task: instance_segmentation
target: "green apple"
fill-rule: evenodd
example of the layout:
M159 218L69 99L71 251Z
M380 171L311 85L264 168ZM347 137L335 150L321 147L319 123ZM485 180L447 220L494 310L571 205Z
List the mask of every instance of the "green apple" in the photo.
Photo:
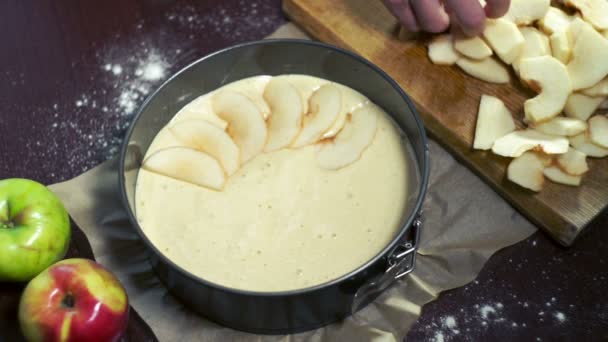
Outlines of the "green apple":
M44 341L78 342L82 341L91 342L117 342L123 336L128 324L129 314L129 305L127 293L117 278L108 270L101 265L91 260L75 258L63 260L46 269L29 282L21 298L18 314L21 330L28 341L35 342Z
M5 179L0 181L0 281L21 282L28 281L51 265L64 257L68 247L71 233L69 217L65 208L56 195L43 185L34 181L25 179Z

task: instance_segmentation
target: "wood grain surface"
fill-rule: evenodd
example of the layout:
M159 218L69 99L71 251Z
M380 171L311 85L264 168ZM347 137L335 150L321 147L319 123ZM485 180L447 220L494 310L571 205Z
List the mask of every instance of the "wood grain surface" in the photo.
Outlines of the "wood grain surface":
M506 168L510 160L484 151L473 151L472 146L479 102L482 94L494 95L504 101L515 117L519 127L523 127L523 101L535 95L522 86L513 74L510 84L504 85L489 84L466 75L456 67L433 65L427 57L426 46L429 37L419 37L415 40L404 42L397 38L398 24L379 1L357 0L285 0L282 5L287 15L315 38L356 52L368 59L390 74L403 88L415 102L430 135L437 140L460 160L480 176L529 219L544 229L562 245L571 245L579 234L608 204L608 160L589 159L591 172L584 177L582 186L577 188L555 184L547 181L544 190L538 194L524 189L506 180Z

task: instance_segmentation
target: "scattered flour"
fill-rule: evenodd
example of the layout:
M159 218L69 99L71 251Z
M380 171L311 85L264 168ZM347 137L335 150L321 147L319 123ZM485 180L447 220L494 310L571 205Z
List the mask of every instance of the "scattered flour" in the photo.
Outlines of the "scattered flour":
M479 311L481 315L481 317L485 320L487 320L490 314L495 314L496 312L495 308L489 305L483 305L480 309Z
M554 313L554 317L561 323L562 323L566 321L566 317L564 313L558 311Z
M436 332L434 338L433 342L444 342L445 340L444 336L442 332Z

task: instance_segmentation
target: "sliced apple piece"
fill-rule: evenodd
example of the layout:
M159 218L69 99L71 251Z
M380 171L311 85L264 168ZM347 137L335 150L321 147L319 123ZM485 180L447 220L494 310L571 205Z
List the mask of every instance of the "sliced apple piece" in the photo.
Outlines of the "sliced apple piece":
M377 128L377 121L379 109L376 105L370 103L357 110L347 116L347 121L343 129L334 138L329 141L322 144L320 149L317 154L317 160L320 166L326 169L335 170L348 166L359 159L365 150L372 142L375 136Z
M484 59L491 56L493 53L491 49L485 42L481 37L476 36L474 37L460 38L454 39L454 48L456 51L469 58L479 60Z
M468 74L483 81L501 84L508 83L510 79L508 69L502 64L492 57L487 58L479 61L464 57L459 59L455 64Z
M519 26L529 25L532 23L545 17L550 7L551 1L549 0L512 0L508 12L504 16L504 18L513 22Z
M216 114L222 119L228 123L227 132L239 148L240 152L240 164L244 164L262 151L265 145L267 136L267 131L265 122L257 106L246 96L238 92L225 90L219 93L213 97L213 108Z
M606 100L605 100L600 104L599 109L608 109L608 99Z
M607 77L593 86L593 87L582 90L582 94L593 97L603 97L608 96L608 77Z
M476 126L474 143L473 148L480 150L487 150L491 149L495 141L499 138L511 132L515 131L516 126L510 112L500 99L487 95L482 95L480 103Z
M172 133L170 129L166 126L157 134L152 143L149 147L146 153L147 156L151 155L156 152L160 150L172 147L187 147L182 141L178 140L176 136Z
M550 35L556 32L563 31L567 30L573 18L567 14L563 11L555 7L550 7L547 12L545 16L539 22L539 26L546 34Z
M459 57L459 56L455 49L453 41L451 36L447 34L443 34L434 38L431 42L428 47L428 54L429 58L434 64L443 65L451 65L455 64Z
M339 132L344 126L346 122L347 114L351 113L369 102L369 99L362 94L348 87L338 84L334 84L340 89L342 96L342 107L338 116L332 126L326 131L322 135L321 139L328 139L336 136Z
M195 149L208 154L220 162L228 177L238 170L240 160L239 149L229 135L223 130L204 120L191 119L189 120L181 121L174 124L169 129L177 139L183 142L185 146Z
M603 115L597 115L588 120L589 130L589 138L591 142L603 148L608 148L608 117Z
M556 117L552 119L535 126L534 125L534 129L546 134L562 136L572 136L577 135L587 130L587 124L585 121L573 118L561 117Z
M541 152L547 154L562 154L567 152L569 147L568 139L558 136L549 135L533 130L529 129L510 133L496 140L492 148L493 153L507 157L519 157L527 151L532 150L536 152Z
M566 31L568 37L569 43L570 46L573 47L578 37L580 31L583 26L589 25L589 24L579 17L574 17L574 18L570 23Z
M224 170L218 161L206 153L186 147L173 147L161 150L153 154L144 161L142 168L148 171L200 186L220 191L223 187L226 180Z
M561 62L565 64L569 62L571 55L571 49L567 31L560 31L552 34L550 38L551 49L552 51L552 55Z
M572 93L568 98L566 105L564 109L565 114L569 117L579 119L585 121L596 111L603 101L605 99L602 97L592 97L578 93Z
M486 26L483 35L486 40L498 57L507 64L512 64L520 55L525 42L523 35L515 24L507 19L500 18L498 19L487 19Z
M338 87L332 84L325 84L313 93L309 100L309 112L303 117L303 127L299 134L296 138L292 146L295 147L301 147L312 144L320 140L322 136L335 122L342 108L342 95Z
M599 158L603 158L608 156L608 149L599 146L591 142L587 133L583 133L581 134L570 138L570 144L576 149L580 151L590 157Z
M570 175L576 176L580 176L588 172L589 168L587 163L585 154L575 149L571 148L567 153L557 156L556 161L557 165L561 170Z
M516 61L514 61L512 65L515 71L519 74L519 64L522 59L526 58L542 56L549 55L551 54L551 48L550 44L549 39L545 34L532 27L520 27L520 30L525 40L525 43L523 47L520 55Z
M604 0L566 0L565 3L568 6L574 7L580 11L584 19L592 25L599 30L604 30L608 29L608 1Z
M265 150L267 152L278 150L288 146L292 143L298 134L301 128L303 112L303 107L301 98L297 89L284 78L277 78L270 81L267 85L263 94L264 98L268 104L271 113L267 121L268 133L268 139L266 143Z
M548 120L558 115L563 109L572 90L570 80L565 66L559 61L551 56L540 56L521 60L520 65L520 76L533 90L540 91L539 95L526 101L524 105L525 116L530 122L537 123Z
M583 25L580 29L573 46L571 61L568 63L567 68L572 84L574 90L584 89L594 86L608 75L608 40L604 39L598 32L589 25Z
M544 176L553 182L565 185L575 186L579 186L581 184L582 178L581 176L576 176L570 175L562 171L559 167L555 166L551 166L544 169L543 172Z
M507 178L516 184L533 191L538 192L542 190L544 181L543 171L545 167L541 158L535 152L527 152L511 161L507 170Z

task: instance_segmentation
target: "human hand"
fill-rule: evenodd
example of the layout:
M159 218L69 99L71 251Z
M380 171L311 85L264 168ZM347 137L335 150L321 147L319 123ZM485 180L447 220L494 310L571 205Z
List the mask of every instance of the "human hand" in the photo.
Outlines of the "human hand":
M461 30L465 35L472 36L478 35L484 30L486 17L493 18L497 18L503 16L508 11L510 4L510 0L486 0L486 5L484 9L478 0L383 0L388 9L395 15L408 31L414 32L423 31L435 33L442 32L452 25Z

